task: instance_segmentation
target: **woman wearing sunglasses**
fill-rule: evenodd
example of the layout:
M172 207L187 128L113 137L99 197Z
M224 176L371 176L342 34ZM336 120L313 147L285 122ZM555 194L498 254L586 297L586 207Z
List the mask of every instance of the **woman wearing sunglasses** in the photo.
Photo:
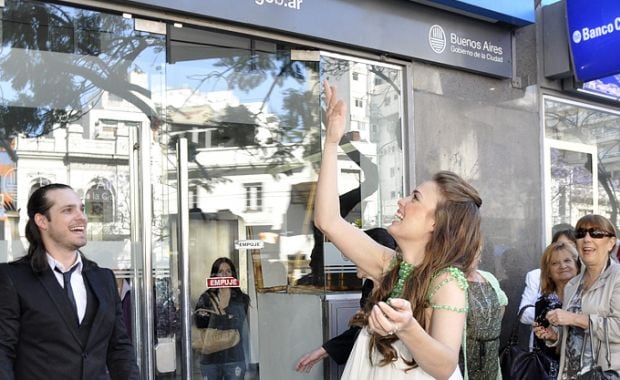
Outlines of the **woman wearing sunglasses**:
M549 346L556 346L560 343L560 359L558 379L575 379L581 370L598 365L604 369L620 370L620 265L611 260L610 255L616 244L616 231L612 223L605 217L598 215L587 215L578 220L575 231L580 258L585 268L564 287L563 308L549 311L546 316L551 326L546 328L535 323L534 331L537 337L544 339ZM592 346L598 363L593 363L592 352L590 348L590 336L592 336Z

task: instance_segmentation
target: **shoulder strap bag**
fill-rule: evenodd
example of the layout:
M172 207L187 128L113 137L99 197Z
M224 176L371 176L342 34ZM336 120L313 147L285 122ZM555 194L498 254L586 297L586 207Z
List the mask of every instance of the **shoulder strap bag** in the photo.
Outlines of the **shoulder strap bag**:
M554 360L550 358L539 348L535 347L532 351L519 345L518 342L518 334L519 322L522 314L526 309L535 306L530 304L525 306L520 309L511 334L508 345L504 348L500 354L500 362L502 377L503 380L546 379L555 379L557 375L557 369Z
M204 355L225 350L236 346L240 341L240 335L238 329L225 329L225 330L209 327L201 330L192 325L192 348L196 351ZM220 307L215 296L211 294L209 294L213 307L214 311L209 311L216 315L225 315L225 312Z
M620 379L620 374L616 371L611 369L604 371L601 366L597 365L598 361L598 356L600 353L600 342L596 356L594 355L593 344L593 336L592 329L590 326L589 331L589 344L592 360L590 366L586 369L583 364L583 359L586 343L582 344L581 363L582 372L577 377L578 380L616 380ZM607 318L604 318L603 323L605 340L606 350L606 359L608 368L611 368L611 354L609 348Z

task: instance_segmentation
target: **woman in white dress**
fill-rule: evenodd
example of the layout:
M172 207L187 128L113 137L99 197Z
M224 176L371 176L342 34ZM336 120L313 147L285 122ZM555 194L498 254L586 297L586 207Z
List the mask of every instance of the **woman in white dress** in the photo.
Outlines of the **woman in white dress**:
M336 98L336 90L325 81L326 120L325 141L315 203L315 224L338 249L371 277L379 280L380 285L370 298L364 310L352 323L363 327L345 368L342 379L461 379L458 363L467 310L467 283L463 271L471 266L481 246L480 217L479 208L482 201L474 188L452 172L440 172L434 175L432 180L422 183L407 197L399 200L395 219L387 229L400 247L395 251L378 244L340 216L338 202L337 168L338 147L346 124L346 105Z

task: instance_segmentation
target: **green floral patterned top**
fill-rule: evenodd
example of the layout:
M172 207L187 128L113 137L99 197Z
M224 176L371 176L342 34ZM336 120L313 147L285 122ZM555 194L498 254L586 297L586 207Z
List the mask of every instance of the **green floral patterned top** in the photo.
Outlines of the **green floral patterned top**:
M433 302L433 298L437 291L450 282L455 281L460 289L463 289L467 298L468 283L464 273L460 269L453 267L449 267L437 271L432 277L432 281L444 273L448 273L448 276L441 281L428 291L427 300L432 309L441 309L454 311L460 313L467 313L468 309L467 306L460 308L450 305L438 305Z
M434 295L445 285L450 282L455 281L460 289L464 290L467 298L468 282L464 274L460 269L453 267L448 267L438 271L432 276L431 283L438 277L445 273L449 274L447 277L430 289L427 295L427 300L430 306L434 309L441 309L454 311L460 313L467 313L467 306L463 308L460 308L449 305L437 305L432 302ZM400 266L402 259L394 255L388 267L388 271L393 269L396 266ZM395 288L399 288L399 283L395 284ZM412 274L408 272L406 277ZM401 276L399 272L399 281ZM400 285L401 289L402 285Z

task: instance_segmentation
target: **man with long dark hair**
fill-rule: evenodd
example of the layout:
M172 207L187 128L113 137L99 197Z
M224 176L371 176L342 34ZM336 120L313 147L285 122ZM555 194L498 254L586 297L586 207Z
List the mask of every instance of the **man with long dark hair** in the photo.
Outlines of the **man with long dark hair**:
M71 187L63 184L51 184L38 189L30 197L27 208L29 219L26 226L26 237L30 243L27 255L14 262L0 264L0 359L0 378L33 380L55 378L66 380L115 379L139 379L139 373L132 347L122 319L122 310L112 270L102 268L82 255L79 249L86 244L87 219L81 199Z

